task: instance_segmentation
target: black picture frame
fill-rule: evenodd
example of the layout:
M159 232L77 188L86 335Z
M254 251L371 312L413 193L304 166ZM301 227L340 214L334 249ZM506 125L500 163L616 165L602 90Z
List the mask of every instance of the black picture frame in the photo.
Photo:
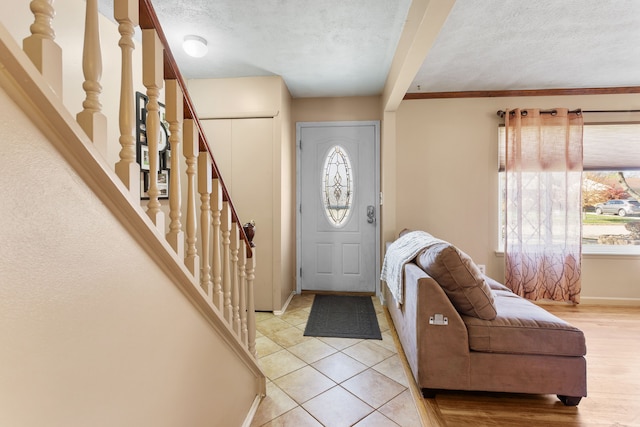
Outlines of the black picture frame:
M136 92L136 161L140 166L140 177L141 199L148 199L149 175L150 171L149 156L146 128L148 110L147 112L148 97L144 94L140 92ZM171 158L170 135L169 124L166 120L166 108L163 103L159 103L160 129L160 135L161 139L158 151L158 164L159 172L158 187L160 192L159 199L169 199L169 174Z
M168 199L169 197L170 174L170 170L162 170L158 172L158 181L157 185L159 193L158 199ZM141 172L140 190L141 192L140 198L143 200L149 200L148 192L150 184L150 176L149 172Z

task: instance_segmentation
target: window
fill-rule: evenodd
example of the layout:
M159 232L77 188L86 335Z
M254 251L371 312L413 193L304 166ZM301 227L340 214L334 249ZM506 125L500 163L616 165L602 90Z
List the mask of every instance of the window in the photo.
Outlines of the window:
M585 123L583 134L583 165L584 170L582 184L583 213L582 222L582 241L584 253L627 253L640 254L640 203L636 200L640 195L640 123ZM505 201L505 130L502 125L499 129L499 247L501 251L504 247Z
M347 153L341 146L337 145L330 149L326 157L322 171L322 191L321 191L325 213L330 223L336 227L342 226L348 218L351 211L353 196L353 176L351 162Z

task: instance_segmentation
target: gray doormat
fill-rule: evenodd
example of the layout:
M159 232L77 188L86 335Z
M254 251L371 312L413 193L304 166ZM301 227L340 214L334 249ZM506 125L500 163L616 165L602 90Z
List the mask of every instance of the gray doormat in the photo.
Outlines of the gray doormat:
M304 333L305 336L373 339L382 340L382 338L371 296L315 295L314 300Z

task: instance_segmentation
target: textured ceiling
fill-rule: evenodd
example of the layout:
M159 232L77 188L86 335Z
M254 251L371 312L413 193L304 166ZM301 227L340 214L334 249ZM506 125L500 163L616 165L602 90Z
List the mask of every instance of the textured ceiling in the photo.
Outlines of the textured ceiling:
M177 62L186 79L281 75L294 97L357 96L381 94L412 0L152 0ZM640 86L640 0L529 0L457 0L426 58L418 58L423 64L406 92L425 92ZM180 47L183 37L190 34L201 36L209 41L209 53L203 58L197 59L186 56ZM100 0L101 10L108 10L113 0Z
M381 92L403 27L410 0L227 0L222 1L200 0L179 1L173 0L153 0L153 4L178 64L186 78L235 77L281 75L294 97L375 95ZM204 58L196 59L188 57L180 47L183 37L191 33L208 39L209 52Z
M419 92L569 88L592 88L626 86L640 86L640 1L634 0L603 1L599 0L539 0L526 2L511 0L457 0L435 43L408 91Z

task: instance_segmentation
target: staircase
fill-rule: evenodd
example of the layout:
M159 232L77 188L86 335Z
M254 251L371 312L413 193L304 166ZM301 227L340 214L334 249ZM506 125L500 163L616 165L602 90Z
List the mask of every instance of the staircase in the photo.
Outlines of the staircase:
M83 416L83 411L72 407L73 399L61 396L56 409L27 421L17 409L28 400L13 392L14 412L1 410L0 425L59 425L99 425L247 425L266 389L265 377L256 360L253 290L256 264L252 223L241 221L213 157L185 83L174 60L150 0L114 0L113 26L99 13L97 0L68 0L86 7L82 31L84 38L81 60L73 61L56 41L54 0L21 1L13 7L31 10L33 20L22 47L6 26L16 22L0 22L0 85L6 94L0 101L7 111L13 111L11 101L21 110L15 121L25 118L43 135L64 162L74 174L68 186L79 186L72 194L88 189L100 204L78 214L81 221L102 218L91 225L99 230L108 221L101 209L115 218L126 235L113 239L132 240L139 246L124 255L120 265L107 265L110 273L129 281L142 275L126 264L126 258L149 258L157 271L142 277L170 282L198 316L210 331L199 327L191 344L212 333L211 343L204 343L190 361L187 349L176 350L176 363L188 365L212 381L182 390L175 402L185 399L184 406L195 405L186 412L164 404L163 391L141 387L132 408L125 409L117 397L78 397L77 405L95 405L93 414L101 413L99 401L104 404L101 423ZM100 42L104 33L110 30L120 52L120 91L116 117L108 114L102 104L103 51L111 52L117 47ZM3 182L2 194L6 204L0 212L9 216L7 227L20 228L29 221L29 210L40 210L34 199L48 191L39 184L28 182L26 191L34 187L33 206L18 215L20 196L15 193L16 182ZM26 231L18 237L8 231L2 241L13 246L9 260L21 261L17 254L35 243L40 222L24 226ZM15 309L15 324L26 329L21 333L6 337L18 352L34 331L24 310ZM69 106L66 72L80 72L72 67L81 63L84 81L73 81L84 99L73 111ZM136 106L136 91L145 93L144 130L148 162L141 160L138 137L140 108ZM90 396L109 383L109 373L84 386L85 393ZM38 361L19 378L28 387L33 366L56 371L53 361ZM61 274L59 294L81 295L69 287L73 280ZM124 338L127 327L115 336L111 327L103 337L112 337L119 344L136 345ZM162 343L164 361L174 343L144 338L152 348ZM78 323L97 326L100 314L83 313ZM64 343L65 351L75 354L85 351L85 344ZM132 352L132 365L144 354L153 366L154 354L147 348L140 353ZM161 136L167 135L171 156L160 157ZM132 372L119 379L145 382L149 378ZM15 301L6 300L8 304L33 297L17 287ZM76 341L78 337L61 328L59 340ZM167 302L167 312L182 311L181 301ZM97 270L91 275L111 289L111 282ZM111 364L112 358L98 356L93 362L99 367ZM10 158L29 163L17 151L4 149ZM119 135L112 137L107 130L114 121L118 123ZM75 251L69 237L55 244ZM103 304L94 291L91 302L102 309L110 307ZM109 420L112 411L137 415ZM43 147L41 156L52 156L51 164L57 164L56 156ZM4 278L25 278L29 273L8 273ZM67 260L55 253L51 261L63 265ZM166 385L175 392L180 375ZM134 310L126 311L127 321L136 322ZM111 78L114 58L109 55L108 73ZM131 294L132 301L156 301ZM153 408L138 407L138 400L147 401ZM178 329L175 336L189 335L188 330ZM82 375L69 365L69 376ZM66 319L65 308L53 313ZM115 151L119 151L115 163L108 160ZM153 307L154 316L163 314L159 307ZM119 323L105 314L104 322ZM137 26L141 32L141 44L135 35ZM114 368L116 377L127 369ZM181 314L197 325L191 314ZM175 321L176 328L182 328L182 320ZM173 331L160 332L164 336L172 336ZM143 328L133 322L131 330ZM133 68L141 61L142 70ZM0 401L6 390L0 388ZM24 173L23 180L34 176ZM95 263L84 267L91 271ZM22 369L13 369L18 377Z

